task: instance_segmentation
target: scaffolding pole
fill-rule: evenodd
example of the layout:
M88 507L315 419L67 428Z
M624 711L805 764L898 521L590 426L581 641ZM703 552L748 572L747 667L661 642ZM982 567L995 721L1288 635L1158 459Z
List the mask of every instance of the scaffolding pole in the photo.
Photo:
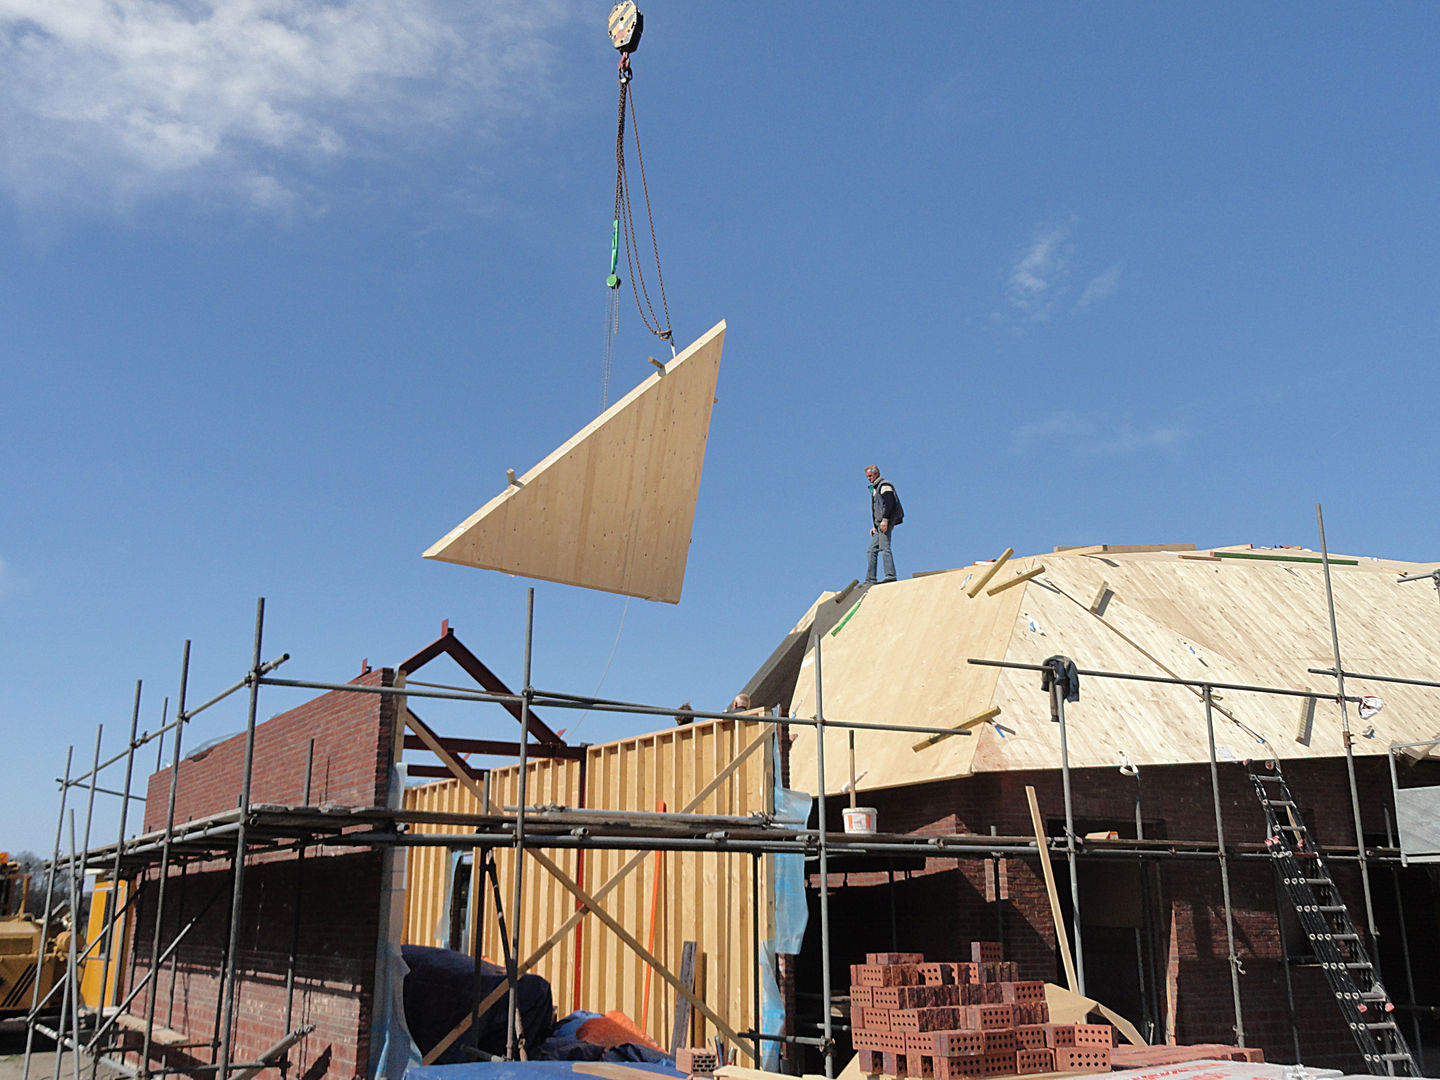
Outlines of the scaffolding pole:
M1073 819L1073 808L1064 703L1065 695L1060 680L1053 680L1050 691L1052 711L1059 725L1067 859L1072 903L1073 945L1076 974L1076 990L1081 996L1085 996L1085 981L1081 927L1081 909L1076 854L1076 838Z
M138 679L136 683L131 725L125 758L126 766L115 853L111 871L112 916L101 930L104 943L101 952L101 975L97 1006L99 1015L103 1018L108 985L108 979L114 941L114 912L118 907L121 860L124 850L131 790L141 702L142 682ZM98 1062L92 1058L92 1080L98 1069Z
M1215 743L1212 705L1214 692L1207 686L1203 692L1207 733L1209 763L1216 827L1219 862L1225 917L1228 961L1232 994L1234 1021L1233 1027L1238 1046L1246 1046L1241 1000L1239 977L1243 972L1235 948L1233 911Z
M160 865L157 881L153 929L148 970L152 983L147 1002L140 1068L142 1078L150 1076L150 1062L157 1001L159 956L169 872L175 810L177 802L178 783L188 679L190 641L186 640L183 647L180 679L177 702L177 715L172 750L171 773Z
M235 1005L236 951L243 908L246 849L247 844L246 821L250 807L255 734L261 671L261 655L265 600L262 596L257 601L242 779L240 798L241 815L236 832L232 895L225 970L220 1002L222 1029L218 1065L218 1080L228 1080Z
M1329 559L1321 504L1316 504L1317 523L1322 552L1322 563L1336 674L1337 687L1342 723L1342 736L1357 847L1360 854L1359 860L1368 931L1373 942L1377 944L1373 960L1377 981L1381 978L1378 938L1364 838L1353 753L1353 736L1351 732L1337 624Z
M510 943L506 958L506 971L509 988L507 1007L507 1037L506 1060L516 1061L516 1026L518 1007L518 956L520 944L525 838L525 806L527 790L530 703L533 695L532 670L534 615L534 586L527 588L526 623L523 666L523 687L521 698L518 780L518 805L515 822L512 904L510 919Z
M821 650L821 635L812 635L814 653L816 706L815 735L818 781L817 779L818 849L820 878L819 899L821 930L822 990L822 1021L824 1063L825 1077L835 1077L833 1033L831 1013L831 982L828 855L828 824L826 800L825 739L825 721L823 711L823 688Z

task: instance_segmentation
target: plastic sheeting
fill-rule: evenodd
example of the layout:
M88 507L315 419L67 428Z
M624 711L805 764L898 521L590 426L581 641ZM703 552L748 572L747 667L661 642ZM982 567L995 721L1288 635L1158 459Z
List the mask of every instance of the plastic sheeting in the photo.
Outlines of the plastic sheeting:
M400 1080L421 1063L421 1056L405 1024L403 1002L403 982L408 969L401 954L399 945L392 942L387 945L380 1013L376 1028L382 1039L381 1048L375 1059L375 1073L372 1080Z
M1395 792L1396 806L1396 819L1402 852L1409 861L1440 862L1440 786L1398 788Z
M804 854L772 855L776 936L761 944L761 1026L765 1033L779 1033L784 1027L785 1011L776 976L776 956L799 954L808 918L808 907L805 890ZM804 828L809 817L813 797L806 793L780 787L777 770L775 797L776 819L779 824L798 830ZM771 1072L779 1070L780 1043L766 1040L761 1045L761 1068Z

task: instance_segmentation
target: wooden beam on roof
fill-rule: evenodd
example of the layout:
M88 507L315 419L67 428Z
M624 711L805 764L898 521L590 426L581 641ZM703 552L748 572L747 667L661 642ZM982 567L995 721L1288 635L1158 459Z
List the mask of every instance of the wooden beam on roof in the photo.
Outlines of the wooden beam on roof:
M425 551L426 558L671 603L680 600L726 325L723 320L647 379Z
M1322 556L1312 555L1284 555L1267 552L1215 550L1212 554L1218 559L1238 559L1242 560L1320 564L1326 561ZM1357 559L1331 557L1327 560L1331 566L1356 566L1360 564Z
M928 736L915 743L912 747L912 751L918 752L954 734L970 736L974 733L967 729L996 718L1001 714L1001 706L994 706L961 722L948 731L935 733Z
M1045 566L1041 564L1013 578L996 585L987 590L987 596L993 596L1014 586L1031 580L1045 572Z
M1196 550L1196 545L1192 543L1184 544L1149 544L1127 545L1106 544L1075 546L1056 546L1053 553L1078 554L1132 554L1162 552L1186 552Z
M980 591L1014 553L1013 547L1008 547L970 588L967 594L972 598L977 597Z

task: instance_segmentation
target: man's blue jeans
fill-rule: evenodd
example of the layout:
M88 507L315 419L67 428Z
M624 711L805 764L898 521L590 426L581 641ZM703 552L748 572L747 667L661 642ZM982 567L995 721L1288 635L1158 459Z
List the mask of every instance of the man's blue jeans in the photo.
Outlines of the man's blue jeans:
M883 531L876 527L867 552L867 568L866 583L876 582L877 556L883 556L883 565L885 573L884 582L896 581L896 573L891 550L891 540L889 531Z

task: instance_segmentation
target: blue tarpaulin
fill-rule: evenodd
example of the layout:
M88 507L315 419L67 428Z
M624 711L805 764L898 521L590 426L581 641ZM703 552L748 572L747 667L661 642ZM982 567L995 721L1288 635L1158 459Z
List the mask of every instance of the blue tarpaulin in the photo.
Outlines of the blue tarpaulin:
M407 1071L405 1080L571 1080L593 1074L575 1071L575 1065L583 1066L587 1063L560 1061L543 1061L521 1062L494 1061L445 1065L413 1066ZM638 1069L654 1072L658 1078L673 1078L685 1075L672 1068L659 1065L638 1062L625 1064L625 1069Z

